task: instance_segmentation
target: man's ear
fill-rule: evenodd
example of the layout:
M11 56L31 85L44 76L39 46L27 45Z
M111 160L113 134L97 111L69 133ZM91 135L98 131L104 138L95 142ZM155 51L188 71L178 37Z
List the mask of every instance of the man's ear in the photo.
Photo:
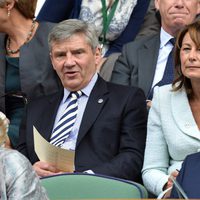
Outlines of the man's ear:
M51 51L49 54L53 68L55 71L54 63Z
M95 60L96 58L95 64L98 65L102 57L101 49L99 45L97 48L96 46L95 53Z

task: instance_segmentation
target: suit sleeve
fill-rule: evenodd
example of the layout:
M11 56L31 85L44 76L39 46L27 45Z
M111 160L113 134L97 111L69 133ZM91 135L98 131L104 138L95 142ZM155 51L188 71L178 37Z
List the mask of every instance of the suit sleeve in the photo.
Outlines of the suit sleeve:
M114 67L111 78L111 82L124 85L131 86L131 78L132 68L134 68L131 61L132 61L131 58L134 54L136 56L133 51L130 47L133 46L131 42L130 44L128 44L124 45L122 52L122 53L117 60L114 66Z
M57 0L55 3L55 0L46 0L39 13L37 17L37 20L40 21L46 21L58 23L59 22L70 18L74 5L75 0Z
M106 57L113 53L117 52L121 52L122 50L123 45L129 42L134 40L138 33L142 24L143 24L144 18L148 8L150 0L141 0L137 1L137 4L133 10L130 18L128 23L126 27L119 37L111 43L111 44L108 50L105 55Z
M110 161L91 169L94 173L98 173L116 177L137 181L139 181L141 177L141 172L143 161L144 152L146 136L146 129L147 113L146 108L145 97L142 90L138 89L137 92L130 93L126 103L122 117L120 129L120 141L118 154L112 159Z
M177 182L181 185L182 185L184 174L186 164L187 166L186 162L187 164L187 159L183 162L182 167L177 178L176 179ZM174 198L178 199L179 197L179 195L178 195L176 187L173 187L172 190L170 198Z
M200 158L200 154L199 152L187 156L182 165L182 167L176 180L179 183L181 187L188 197L189 198L193 199L197 199L200 197L199 184L199 174ZM171 198L179 198L179 196L175 187L173 187L171 195Z
M20 127L19 136L19 143L16 149L21 153L28 158L31 163L33 164L39 160L39 159L36 154L34 150L34 146L33 131L33 125L31 123L27 123L28 121L32 122L32 120L30 119L33 112L27 109L29 108L27 106L26 112L23 117L22 120ZM27 142L27 137L28 139L29 142ZM30 115L27 114L30 113Z
M144 163L142 172L142 176L144 184L147 189L147 190L156 195L159 195L163 190L163 186L167 183L168 179L169 157L168 146L164 136L163 131L160 112L161 110L161 106L160 95L162 95L159 91L159 87L154 88L154 97L152 102L152 106L149 113L148 120L147 137L145 150Z

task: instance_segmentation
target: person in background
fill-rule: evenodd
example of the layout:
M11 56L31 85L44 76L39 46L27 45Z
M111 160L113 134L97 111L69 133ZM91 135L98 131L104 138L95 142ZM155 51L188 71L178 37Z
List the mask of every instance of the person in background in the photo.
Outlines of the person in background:
M189 199L200 199L200 192L199 188L200 182L199 172L200 164L200 152L199 152L187 156L183 163L180 171L178 176L177 176L176 180L179 184ZM173 186L170 198L178 199L179 198L179 194L177 191L178 188L174 186Z
M42 188L39 178L36 174L32 167L31 163L21 154L17 151L4 148L4 146L7 136L8 124L8 120L4 114L0 111L0 199L3 200L11 199L36 200L47 200L48 198L45 192L44 188Z
M11 147L14 148L17 146L19 134L19 127L24 110L24 107L27 102L37 97L57 92L61 84L56 74L52 68L48 51L47 35L54 24L50 23L38 23L34 18L34 13L37 0L0 0L0 50L1 54L0 59L0 111L5 113L10 122L8 134L11 143Z
M173 54L174 38L179 30L183 28L184 26L193 22L197 15L200 11L200 0L191 0L187 1L183 0L155 0L155 8L159 11L161 18L161 28L160 33L154 35L142 37L142 38L132 42L125 45L123 49L122 54L118 59L115 64L111 78L111 82L126 85L133 86L137 86L143 89L146 96L147 101L149 108L151 105L151 100L153 96L153 90L156 85L160 86L171 83L173 79L174 74L173 73L174 66L172 58Z
M135 39L136 40L140 38L141 37L157 34L159 33L161 26L160 20L160 16L159 13L155 7L155 3L153 2L156 0L150 0L149 6L147 12L145 16L144 21Z
M175 49L175 71L176 77L172 84L160 87L156 87L155 90L151 108L149 113L147 131L147 138L145 152L144 163L142 172L143 182L146 188L151 192L156 195L172 186L172 182L169 178L170 173L175 179L181 167L182 163L186 156L199 151L200 143L200 136L199 132L200 128L200 54L199 50L200 44L200 22L197 21L187 26L178 34Z
M37 17L38 21L44 21L59 22L66 19L74 18L82 20L96 25L98 33L98 37L102 44L102 48L103 56L98 66L98 70L99 72L103 63L103 69L108 72L104 74L106 78L109 81L114 62L121 52L122 46L126 43L134 40L138 33L142 24L147 10L149 5L150 0L91 0L60 0L55 4L55 0L46 0L42 8ZM104 63L105 61L109 63Z
M53 175L60 171L51 164L39 160L34 150L33 125L45 139L54 145L62 148L75 151L75 171L101 174L137 181L141 181L141 170L142 168L146 136L147 114L145 98L141 89L133 87L134 88L113 84L105 81L96 73L96 67L99 61L101 54L97 35L94 26L83 21L75 19L70 19L60 23L51 30L49 37L49 43L51 58L53 66L61 80L63 87L61 91L52 95L47 96L31 102L27 107L26 115L22 123L20 131L20 142L17 149L26 156L28 157L39 176Z

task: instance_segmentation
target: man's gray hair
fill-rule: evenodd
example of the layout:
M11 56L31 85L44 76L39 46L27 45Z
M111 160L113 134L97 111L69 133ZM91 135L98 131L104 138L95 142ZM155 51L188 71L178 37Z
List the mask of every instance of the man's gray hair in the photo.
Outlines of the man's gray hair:
M70 20L65 20L61 22L54 26L52 30L50 32L48 37L48 41L50 52L52 49L52 44L55 42L59 42L68 39L72 36L76 34L81 34L85 35L86 40L89 45L91 46L92 50L95 50L99 43L97 35L96 27L92 24L87 23L83 21L76 19L68 19Z

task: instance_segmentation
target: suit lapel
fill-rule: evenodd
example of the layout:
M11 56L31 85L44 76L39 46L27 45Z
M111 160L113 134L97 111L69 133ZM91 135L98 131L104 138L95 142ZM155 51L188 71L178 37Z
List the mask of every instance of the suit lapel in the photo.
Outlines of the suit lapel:
M191 109L189 105L189 103L185 90L181 91L174 92L174 96L173 94L171 100L172 114L174 119L177 125L181 131L188 135L198 139L199 141L200 137L200 132L196 123L193 116Z
M43 123L39 122L39 129L43 137L48 141L50 140L51 135L55 120L55 119L57 112L58 108L63 97L63 90L51 96L52 97L48 99L45 106L45 112L42 112L45 114L41 117L43 118Z
M86 106L83 116L77 140L76 146L78 146L80 142L86 134L90 128L96 120L100 112L104 106L108 98L108 95L106 95L108 92L106 82L100 77L98 77L98 79L91 93Z
M138 65L140 66L138 69L138 86L142 88L143 88L144 91L146 96L147 96L152 85L156 67L157 63L158 56L159 52L160 44L160 34L157 34L145 43L138 51L139 51L138 56Z

